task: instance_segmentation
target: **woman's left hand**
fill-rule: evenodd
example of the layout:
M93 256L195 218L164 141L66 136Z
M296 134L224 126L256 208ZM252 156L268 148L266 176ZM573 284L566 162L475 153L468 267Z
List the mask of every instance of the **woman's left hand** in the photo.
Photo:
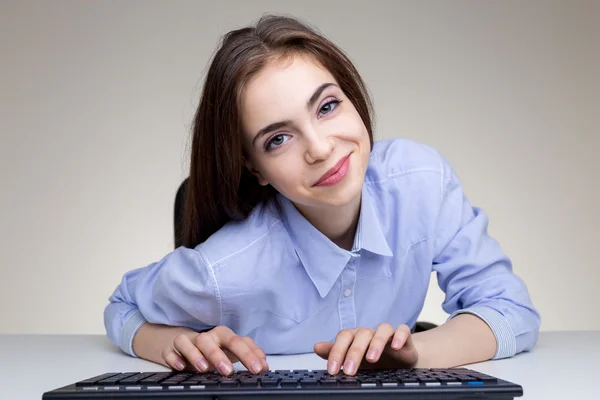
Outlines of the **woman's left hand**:
M359 368L371 369L378 368L413 368L417 364L418 354L413 342L410 329L407 325L399 325L395 331L389 323L383 323L375 330L368 328L362 328L346 329L339 332L334 343L328 342L320 342L314 345L314 352L321 357L328 360L327 370L332 375L337 374L342 366L345 375L354 375Z

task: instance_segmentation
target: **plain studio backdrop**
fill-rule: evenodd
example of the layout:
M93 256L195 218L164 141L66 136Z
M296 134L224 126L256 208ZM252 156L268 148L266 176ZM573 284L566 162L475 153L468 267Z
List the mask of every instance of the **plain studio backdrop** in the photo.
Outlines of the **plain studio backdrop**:
M594 1L181 1L1 1L0 10L0 333L104 333L103 308L126 271L153 263L173 250L173 208L176 189L188 173L191 123L208 63L223 33L255 22L265 12L292 14L317 27L351 56L371 91L376 109L376 140L404 136L436 147L454 166L472 203L485 209L490 218L489 231L514 262L514 271L523 279L542 318L542 330L600 330L598 252L600 145L600 2ZM420 320L443 323L448 315L440 308L444 297L434 276Z

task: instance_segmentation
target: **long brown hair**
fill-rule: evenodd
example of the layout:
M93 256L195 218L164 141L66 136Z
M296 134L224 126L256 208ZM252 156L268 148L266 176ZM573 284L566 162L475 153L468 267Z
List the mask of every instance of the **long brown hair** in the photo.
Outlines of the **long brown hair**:
M208 70L199 104L194 118L190 171L184 204L182 227L183 246L192 248L201 243L231 220L244 219L259 202L269 200L276 192L270 185L260 186L256 179L246 168L243 161L242 134L240 99L246 82L270 61L299 54L310 56L333 75L342 90L355 107L367 129L372 149L373 144L372 123L373 107L365 85L356 68L342 50L312 28L293 18L281 16L265 15L253 26L231 31L224 36Z

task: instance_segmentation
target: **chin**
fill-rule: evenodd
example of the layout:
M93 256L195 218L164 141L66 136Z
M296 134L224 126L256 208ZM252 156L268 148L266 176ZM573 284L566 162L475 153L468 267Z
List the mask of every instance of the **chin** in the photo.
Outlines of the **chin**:
M363 182L355 179L353 182L348 182L344 185L338 188L331 187L329 193L322 193L315 199L320 205L338 207L346 206L354 201L358 197L361 195L362 187Z

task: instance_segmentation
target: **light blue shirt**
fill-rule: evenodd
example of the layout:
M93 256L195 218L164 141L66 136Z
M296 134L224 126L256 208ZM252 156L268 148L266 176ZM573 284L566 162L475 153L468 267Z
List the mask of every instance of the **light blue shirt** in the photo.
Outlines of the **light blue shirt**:
M103 316L109 340L133 357L132 341L139 327L145 322L188 327L198 331L221 325L228 326L238 335L251 337L267 354L312 353L315 342L334 341L339 330L357 327L375 328L382 323L414 325L423 307L432 271L436 271L439 284L446 295L442 307L452 317L460 313L472 313L489 324L497 340L496 358L509 357L532 348L537 340L541 317L532 304L525 283L512 272L511 261L487 232L488 218L483 210L470 204L452 167L433 148L405 139L395 139L374 143L365 178L358 226L352 251L341 249L310 224L287 198L280 195L274 200L256 207L246 220L231 222L193 249L180 247L158 261L126 273L110 299Z

